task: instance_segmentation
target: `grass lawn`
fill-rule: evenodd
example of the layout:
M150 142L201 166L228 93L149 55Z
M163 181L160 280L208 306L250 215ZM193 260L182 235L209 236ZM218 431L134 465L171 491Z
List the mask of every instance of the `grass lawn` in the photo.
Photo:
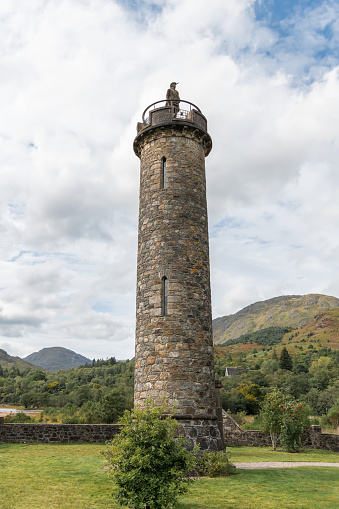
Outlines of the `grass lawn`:
M336 468L314 467L300 467L291 469L263 470L239 470L238 474L228 478L202 479L195 483L187 496L181 497L178 509L284 509L339 509L339 487L338 472Z
M119 509L111 496L112 483L103 469L104 460L100 453L106 446L98 444L74 444L60 445L38 444L0 444L0 509L104 509ZM296 509L307 508L339 509L339 473L336 468L314 467L302 467L293 469L261 470L239 470L237 475L228 478L200 479L194 482L188 494L180 498L177 509L247 509L270 508L283 509L292 508ZM334 461L333 454L325 451L311 451L312 457L306 452L299 455L290 455L275 453L272 459L269 449L235 447L230 448L232 461L286 460L292 457L301 461Z
M246 462L273 461L305 462L309 461L314 462L322 462L339 463L339 454L331 451L311 449L306 449L299 453L288 453L279 450L273 451L271 447L241 447L234 446L230 447L227 447L227 452L231 462Z
M111 484L107 476L103 471L104 458L100 456L100 451L104 449L104 445L92 444L34 444L30 445L18 444L0 444L0 505L1 509L36 509L52 509L57 508L68 509L117 508L118 506L111 502L110 496Z

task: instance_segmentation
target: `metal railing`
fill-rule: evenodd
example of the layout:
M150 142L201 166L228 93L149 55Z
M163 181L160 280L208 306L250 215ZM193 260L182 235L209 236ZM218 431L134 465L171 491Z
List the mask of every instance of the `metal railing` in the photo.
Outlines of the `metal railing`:
M157 101L153 103L146 108L143 113L142 118L143 123L148 125L149 123L149 117L144 117L147 113L149 116L149 112L152 108L156 110L156 105L159 105L160 103L164 103L163 106L166 106L168 102L169 103L175 103L179 102L180 103L184 103L189 105L189 110L180 109L174 114L173 118L186 119L191 111L193 109L197 110L200 114L202 112L201 111L195 104L185 100L181 100L177 101L173 100L168 100L164 99L164 100Z

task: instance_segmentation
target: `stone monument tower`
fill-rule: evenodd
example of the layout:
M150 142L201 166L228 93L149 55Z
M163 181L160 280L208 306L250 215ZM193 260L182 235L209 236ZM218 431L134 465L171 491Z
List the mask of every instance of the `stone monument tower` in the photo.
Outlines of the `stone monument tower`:
M141 123L137 124L137 135L134 141L134 152L140 159L140 191L136 315L135 386L135 406L142 406L147 398L161 404L164 396L169 406L175 408L175 417L181 425L181 433L185 434L191 445L198 443L202 449L218 450L223 448L217 417L213 353L207 209L206 199L205 158L212 149L212 140L207 131L207 121L198 107L188 101L180 100L173 81L164 100L151 104L144 112Z

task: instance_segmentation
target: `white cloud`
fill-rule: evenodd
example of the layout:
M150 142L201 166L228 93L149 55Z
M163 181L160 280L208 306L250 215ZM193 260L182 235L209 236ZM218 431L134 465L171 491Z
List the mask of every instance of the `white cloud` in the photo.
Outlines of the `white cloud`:
M198 104L207 117L214 147L206 162L211 242L213 307L215 315L232 313L254 301L288 293L324 292L339 296L337 231L339 212L337 203L339 147L336 120L339 98L336 25L338 16L336 2L323 2L320 8L297 10L284 22L285 36L264 22L255 20L253 0L213 0L207 5L191 0L165 0L121 3L113 0L32 0L2 1L0 7L1 82L0 153L1 177L0 196L1 270L0 313L0 346L17 355L26 355L45 346L65 346L90 357L133 357L139 162L132 149L136 123L147 105L164 97L169 81L176 80L182 98ZM328 41L329 51L322 53Z

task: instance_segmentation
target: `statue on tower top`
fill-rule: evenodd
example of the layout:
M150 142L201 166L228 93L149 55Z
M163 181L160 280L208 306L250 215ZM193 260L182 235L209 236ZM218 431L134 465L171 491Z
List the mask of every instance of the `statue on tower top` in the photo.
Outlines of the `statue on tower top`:
M176 89L176 85L179 83L173 82L170 84L170 88L167 90L166 97L166 106L172 106L174 109L174 113L177 114L179 110L179 104L180 100L179 93Z

